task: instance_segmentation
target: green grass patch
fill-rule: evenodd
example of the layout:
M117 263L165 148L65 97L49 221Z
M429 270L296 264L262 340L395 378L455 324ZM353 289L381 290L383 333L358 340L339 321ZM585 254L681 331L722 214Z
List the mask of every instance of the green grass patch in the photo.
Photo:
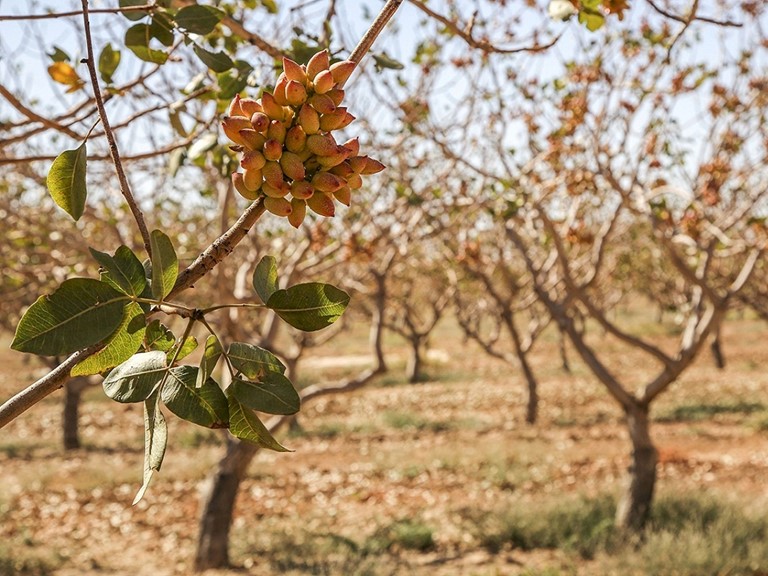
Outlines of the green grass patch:
M595 561L590 573L654 576L700 576L704 575L755 576L768 574L768 520L761 511L745 510L733 504L723 502L707 494L664 496L656 500L646 532L639 536L625 537L613 527L615 500L607 496L594 499L578 498L540 506L514 507L502 511L464 512L470 531L481 546L494 553L506 548L528 551L538 549L559 549L578 558Z
M469 513L470 531L482 546L494 554L507 547L528 551L536 549L562 549L576 552L583 558L592 558L599 551L610 547L615 538L613 523L615 504L611 497L590 500L582 498L539 507L516 507L503 511L493 511L489 513Z
M0 575L6 576L46 576L52 574L62 564L62 559L54 552L42 545L34 546L30 543L7 543L0 543Z
M681 422L702 421L720 415L728 414L747 415L758 413L766 410L765 405L758 402L751 402L739 401L737 402L707 403L690 404L678 406L660 414L654 419L659 422Z
M247 554L261 560L268 559L271 569L270 573L285 575L331 575L342 574L354 576L378 576L383 573L377 570L378 563L377 558L369 556L355 541L341 535L333 533L322 534L307 532L293 535L285 534L272 534L268 543L265 547L260 546L256 549L249 549Z
M708 495L662 497L654 508L650 528L641 545L634 551L625 551L613 560L613 565L623 573L650 576L695 576L708 575L755 576L768 574L768 547L765 540L768 535L768 522L763 511L745 510L732 504L723 503Z
M454 428L455 424L451 422L441 421L432 421L412 412L387 410L382 413L382 419L385 425L388 427L400 430L411 429L422 431L443 432Z
M364 549L371 552L393 551L398 549L413 550L423 552L433 549L435 545L433 528L417 519L402 519L381 527L365 542Z
M280 574L284 576L304 575L385 576L410 573L407 558L399 553L404 551L421 552L432 550L435 546L433 529L418 518L395 520L378 525L368 536L359 538L333 532L322 532L292 528L288 529L279 519L265 521L259 531L244 531L233 534L231 549L236 562L260 564L260 573ZM265 564L269 564L269 570L265 570Z

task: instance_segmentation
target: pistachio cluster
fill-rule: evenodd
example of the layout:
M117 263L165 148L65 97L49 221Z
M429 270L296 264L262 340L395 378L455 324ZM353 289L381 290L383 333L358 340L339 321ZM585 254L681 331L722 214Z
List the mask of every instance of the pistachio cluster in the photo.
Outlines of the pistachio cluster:
M243 170L232 175L234 187L245 199L254 200L263 195L265 208L278 216L286 216L293 227L299 227L305 217L307 207L319 215L330 217L335 215L334 199L348 206L351 199L351 191L362 187L362 175L374 174L384 169L384 165L370 157L359 155L359 143L357 137L339 145L331 132L346 127L356 118L341 105L344 96L343 85L357 65L351 61L341 61L331 65L328 51L316 53L305 66L283 57L283 71L278 78L273 92L264 92L259 100L235 96L222 123L224 132L235 145L232 149L243 153L240 163Z

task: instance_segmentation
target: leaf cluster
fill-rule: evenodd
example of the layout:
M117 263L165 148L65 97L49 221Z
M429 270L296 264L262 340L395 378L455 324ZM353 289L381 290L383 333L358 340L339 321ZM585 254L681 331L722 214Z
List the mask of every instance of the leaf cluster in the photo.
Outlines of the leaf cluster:
M293 327L306 331L319 330L335 322L345 310L350 298L345 292L324 283L306 283L280 289L275 258L264 257L253 273L253 288L264 304L223 304L204 309L192 309L169 301L178 275L178 259L170 239L158 229L151 233L152 259L144 263L126 246L120 246L113 255L91 249L91 253L100 266L100 278L73 278L65 280L52 294L42 296L25 312L18 325L12 346L15 350L50 356L67 354L93 346L100 347L98 351L75 365L72 375L104 374L103 388L108 397L120 403L143 403L145 426L145 464L143 485L136 498L141 498L154 472L160 469L167 444L167 428L162 406L180 418L207 428L228 428L234 436L272 450L288 450L274 439L256 413L287 415L299 412L300 397L285 373L285 366L272 352L247 342L233 342L224 347L205 317L218 310L232 306L270 309ZM198 365L180 364L182 360L195 350L199 344L191 333L195 323L201 323L210 332ZM187 319L186 329L180 338L153 316L159 313L174 314ZM216 369L221 363L229 371L229 384L224 390Z

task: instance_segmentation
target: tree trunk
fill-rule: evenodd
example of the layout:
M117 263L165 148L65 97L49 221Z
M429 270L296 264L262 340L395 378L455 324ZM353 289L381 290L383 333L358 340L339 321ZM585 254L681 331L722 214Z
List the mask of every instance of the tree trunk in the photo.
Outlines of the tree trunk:
M710 345L710 348L715 361L715 363L718 369L724 369L726 365L725 357L722 350L720 337L720 333L719 328L716 334Z
M528 395L526 410L526 422L532 424L536 422L538 410L538 390L537 381L527 358L527 354L531 347L524 348L520 337L511 314L507 313L505 316L505 321L514 344L516 354L522 368L526 382Z
M63 444L65 450L72 450L79 449L81 446L79 435L79 408L82 392L90 383L88 379L84 377L74 377L65 385L65 394L62 418Z
M559 352L560 352L561 366L564 372L571 375L571 369L567 353L567 349L566 334L560 329Z
M386 364L382 344L383 340L384 320L385 310L387 297L386 288L386 278L384 274L373 273L376 284L375 303L370 331L369 341L375 357L376 364L382 371L386 371Z
M632 446L632 460L628 470L625 491L620 500L617 509L615 522L617 527L637 532L643 529L648 519L653 498L656 478L656 466L659 454L650 439L648 405L636 404L626 409L627 424Z
M537 381L529 364L525 353L520 354L519 359L527 384L527 389L528 395L526 409L526 423L533 424L536 422L538 413L538 400L539 402Z
M200 572L208 569L225 568L229 566L228 546L229 542L229 533L238 489L250 462L258 451L257 446L228 437L226 455L219 463L215 473L210 477L204 490L203 503L199 524L199 532L194 567L196 572Z
M408 382L412 384L420 382L422 379L422 369L423 361L421 351L422 350L421 339L418 338L410 339L411 349L406 368L406 375L408 379Z

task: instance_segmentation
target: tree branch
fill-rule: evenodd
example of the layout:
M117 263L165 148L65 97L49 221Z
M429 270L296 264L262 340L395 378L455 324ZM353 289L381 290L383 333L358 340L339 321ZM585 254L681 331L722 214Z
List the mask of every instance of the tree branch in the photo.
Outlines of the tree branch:
M151 258L150 236L142 213L135 200L122 165L117 144L109 123L98 81L96 66L90 27L88 0L81 0L83 8L84 31L87 49L87 58L86 62L89 73L100 118L109 144L110 154L115 165L121 191L134 217L144 242L146 252Z
M250 229L265 211L263 204L264 197L260 196L257 200L253 202L227 231L211 243L209 247L199 255L191 265L180 274L174 287L167 297L169 299L188 288L192 287L195 282L207 274L227 256L231 253L240 241L246 236Z
M349 57L350 60L358 64L367 53L376 39L402 3L404 0L388 0L377 17L363 36Z
M26 116L30 120L37 122L48 128L61 132L78 141L82 140L82 136L69 128L58 123L52 120L39 115L27 107L13 94L0 83L0 95L4 96L7 101L17 110Z
M646 0L651 7L658 13L665 17L687 25L691 22L695 20L720 26L729 27L742 27L744 23L726 20L719 20L709 17L696 15L692 18L686 18L670 12L662 8L653 0Z
M25 15L0 15L0 21L29 20L54 19L59 18L84 15L86 11L71 11L69 12ZM148 4L141 6L131 6L115 8L107 8L90 10L90 14L99 13L121 13L139 11L154 11L158 7L154 4Z
M461 29L455 22L434 11L420 0L409 0L410 3L429 16L443 24L454 34L462 39L471 47L480 50L485 53L512 54L526 52L540 52L548 49L555 45L560 39L560 34L546 44L536 44L529 46L510 48L505 48L499 47L486 40L478 40L472 36L472 21L467 25L465 29Z
M0 406L0 429L34 405L64 385L69 378L71 369L79 362L103 347L99 344L77 352L73 354L53 370L11 398Z

